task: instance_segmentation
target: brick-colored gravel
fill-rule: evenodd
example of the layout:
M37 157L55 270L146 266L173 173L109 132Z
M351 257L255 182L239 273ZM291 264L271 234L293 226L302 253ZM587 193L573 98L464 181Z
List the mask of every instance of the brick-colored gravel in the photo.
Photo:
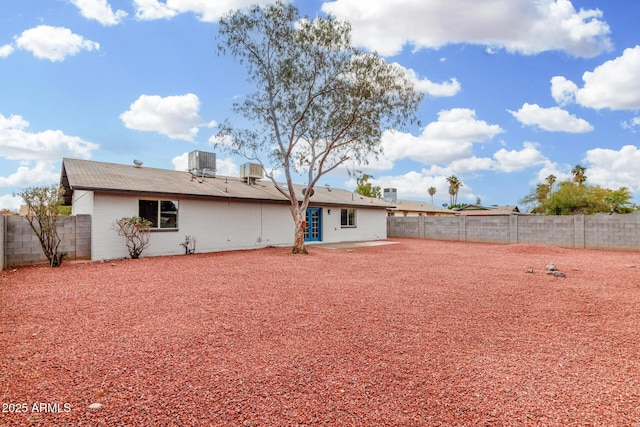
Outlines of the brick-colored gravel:
M139 426L353 425L358 426L572 426L640 426L640 253L564 249L539 245L498 245L406 240L393 245L332 250L311 247L309 256L291 256L287 248L87 263L67 263L55 270L43 265L0 272L0 329L0 425ZM545 266L552 261L565 277L546 275Z

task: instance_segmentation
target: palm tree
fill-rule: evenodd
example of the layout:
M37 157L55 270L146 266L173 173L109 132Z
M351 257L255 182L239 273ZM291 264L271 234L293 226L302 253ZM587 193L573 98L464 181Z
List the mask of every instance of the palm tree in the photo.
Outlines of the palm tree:
M436 188L432 186L428 188L428 193L431 197L431 203L433 206L433 197L436 193Z
M549 187L549 193L552 193L553 191L553 186L556 181L557 177L552 174L548 176L545 179Z
M538 184L536 188L536 197L537 201L539 204L539 206L543 206L546 203L550 193L550 188L548 185L542 184Z
M450 209L456 204L454 204L455 196L455 188L452 186L450 186L448 190L448 192L450 196L450 201L449 205Z
M574 177L573 180L575 182L579 185L581 185L586 181L587 177L585 174L586 170L586 168L579 164L577 164L571 171Z
M446 178L447 182L449 183L450 205L456 205L457 203L457 197L459 190L462 185L462 183L455 175L451 175L451 176Z

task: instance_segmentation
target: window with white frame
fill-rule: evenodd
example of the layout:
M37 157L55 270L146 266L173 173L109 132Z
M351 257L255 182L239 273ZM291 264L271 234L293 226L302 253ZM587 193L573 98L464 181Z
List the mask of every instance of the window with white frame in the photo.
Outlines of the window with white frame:
M343 228L356 227L356 209L352 208L344 208L346 209L341 209L341 227Z
M151 222L152 224L152 228L161 229L178 229L178 201L160 200L139 200L139 216Z

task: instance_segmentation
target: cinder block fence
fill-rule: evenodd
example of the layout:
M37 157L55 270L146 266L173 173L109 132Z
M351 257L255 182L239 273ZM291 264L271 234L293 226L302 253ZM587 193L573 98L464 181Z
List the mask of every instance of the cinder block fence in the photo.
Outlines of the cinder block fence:
M0 215L0 267L5 268L44 263L48 262L42 250L39 240L31 228L26 218L22 216L12 216ZM74 260L91 259L91 215L78 215L76 216L63 216L58 219L58 234L61 238L60 251L67 253L65 260Z
M497 216L432 216L410 217L387 217L387 237L405 237L468 242L479 242L513 244L548 244L562 247L596 249L640 250L640 215L636 214L620 215L531 216L525 215Z

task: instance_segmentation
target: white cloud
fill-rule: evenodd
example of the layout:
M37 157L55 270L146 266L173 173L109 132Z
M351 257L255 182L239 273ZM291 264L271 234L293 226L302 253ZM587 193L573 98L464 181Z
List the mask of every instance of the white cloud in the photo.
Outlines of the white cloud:
M0 177L0 187L25 187L40 183L49 183L59 181L61 172L54 170L54 166L51 162L39 161L33 168L28 164L21 165L16 172L6 177Z
M543 167L537 172L535 179L531 180L530 183L532 186L536 186L537 184L544 183L549 175L554 175L556 178L556 182L571 180L573 179L573 175L569 172L571 168L570 165L563 169L567 171L565 172L559 168L558 164L550 161L551 160L547 160L543 163Z
M156 0L134 0L136 11L136 18L143 20L151 20L164 19L174 17L177 13L177 11L168 7L165 3L161 3Z
M623 186L628 188L632 191L640 190L640 168L637 167L640 162L640 148L633 145L627 145L618 150L598 148L587 151L584 162L588 165L587 170L588 183L608 188L615 189Z
M228 157L222 160L218 159L216 167L217 169L217 174L222 176L239 177L239 168L231 158Z
M495 166L496 169L504 172L511 172L520 171L538 164L544 164L547 160L537 148L536 144L529 142L524 142L522 150L513 150L509 151L503 148L494 153L494 157L497 162Z
M371 180L371 184L380 186L382 188L397 188L398 199L417 198L430 201L430 197L427 191L429 187L434 186L437 190L433 201L437 200L439 194L443 195L447 194L448 183L446 183L445 176L431 175L426 171L419 172L415 171L411 171L401 175L391 176L382 176ZM356 182L354 178L344 183L346 188L356 188Z
M564 105L569 104L575 102L575 95L578 89L576 84L568 80L562 76L554 76L551 80L551 90L552 96L556 102L560 105Z
M81 36L73 33L69 29L62 27L55 27L44 25L26 30L19 36L15 37L17 47L30 52L36 57L53 61L64 61L66 57L75 55L82 50L90 51L95 50L99 50L100 47L98 43L85 39Z
M9 45L2 45L4 46L0 46L0 58L5 58L12 54L14 51L14 50L13 46Z
M525 125L532 126L536 126L543 130L555 132L584 133L592 131L593 127L586 120L578 118L567 111L558 107L543 108L535 104L530 104L526 103L517 111L507 110L519 121Z
M247 7L256 4L260 4L264 5L274 2L269 0L263 0L259 1L251 0L219 0L215 1L207 0L166 0L165 4L157 0L134 0L136 11L136 18L143 20L149 20L170 18L181 13L193 13L197 15L201 21L208 22L216 22L223 16L232 10Z
M188 156L189 154L190 153L186 152L181 155L175 157L172 159L172 163L174 167L174 170L181 171L187 171L188 169Z
M107 26L118 25L122 19L127 16L127 12L121 10L113 11L107 0L70 0L80 11L83 16L88 19L92 19L97 21L101 24Z
M165 135L172 139L178 139L192 141L197 134L200 126L207 125L199 115L200 101L196 95L190 93L185 95L162 97L155 95L142 95L130 106L129 110L119 116L127 128L142 131L154 131Z
M565 102L573 100L583 106L598 109L607 108L613 110L640 110L640 86L637 81L637 77L640 73L640 45L625 49L622 55L612 60L607 61L590 72L585 72L582 77L584 84L583 88L578 88L575 84L560 76L552 78L552 94L556 100Z
M431 197L428 193L428 188L433 187L437 188L434 197L434 205L439 206L449 202L448 185L446 177L451 175L451 171L444 173L435 173L430 170L424 169L420 171L411 171L401 175L382 176L371 180L372 184L380 186L382 188L397 188L397 199L416 199L431 203ZM471 186L465 184L463 179L463 184L459 191L458 196L459 202L470 201L475 201L475 195ZM346 188L355 188L356 184L355 180L351 179L344 184Z
M343 166L341 170L342 172L347 173L348 170L358 170L363 169L369 171L389 170L393 168L393 160L388 157L383 153L378 159L372 158L368 159L368 164L364 165L354 163L347 161Z
M0 209L8 209L14 211L19 211L20 206L23 202L22 198L8 194L4 195L0 195Z
M446 165L432 165L427 169L423 169L423 173L427 173L430 175L436 175L449 176L452 174L466 174L486 170L490 170L495 167L495 162L493 159L484 157L477 157L472 155L472 156L465 158L456 160Z
M435 199L440 201L435 204L448 202L448 184L445 179L452 174L457 175L463 182L463 186L460 190L459 201L475 201L476 195L470 185L464 185L464 176L484 171L513 172L520 171L538 165L548 165L549 162L538 149L536 144L529 142L524 142L522 150L511 150L501 149L494 154L493 158L485 157L477 157L473 155L455 160L445 165L433 165L418 172L412 171L401 175L381 176L372 180L372 184L387 188L398 188L398 198L417 198L422 200L431 201L426 190L433 185L437 191ZM349 187L355 187L355 181L351 180L345 184Z
M456 78L451 78L449 81L441 83L435 83L429 80L428 78L420 79L416 72L412 69L405 69L405 72L410 81L414 82L415 88L418 92L425 93L434 97L443 97L454 96L461 90L461 86ZM405 67L399 66L403 68Z
M529 55L551 50L560 50L579 57L592 57L611 49L610 28L602 19L602 12L596 9L576 11L570 0L511 0L507 2L503 0L436 0L417 2L412 0L382 1L337 0L323 3L322 10L352 23L354 43L385 55L399 54L404 45L410 44L418 48L437 48L452 43L470 43L488 46L492 49L503 48L510 52L516 52Z
M625 121L621 124L624 129L631 129L633 132L635 127L639 127L640 129L640 115L639 117L635 117L628 121Z
M410 134L393 131L388 131L383 134L381 143L384 151L384 157L392 161L404 158L409 158L427 164L449 163L455 160L471 157L473 143L482 142L489 140L504 130L497 125L491 125L475 117L475 111L469 109L457 108L439 112L437 121L429 123L417 137Z
M0 113L0 157L13 160L25 160L48 161L65 157L89 158L92 151L98 149L100 145L85 141L78 137L66 135L61 130L48 130L36 133L27 132L29 123L20 116L12 115L7 118Z

